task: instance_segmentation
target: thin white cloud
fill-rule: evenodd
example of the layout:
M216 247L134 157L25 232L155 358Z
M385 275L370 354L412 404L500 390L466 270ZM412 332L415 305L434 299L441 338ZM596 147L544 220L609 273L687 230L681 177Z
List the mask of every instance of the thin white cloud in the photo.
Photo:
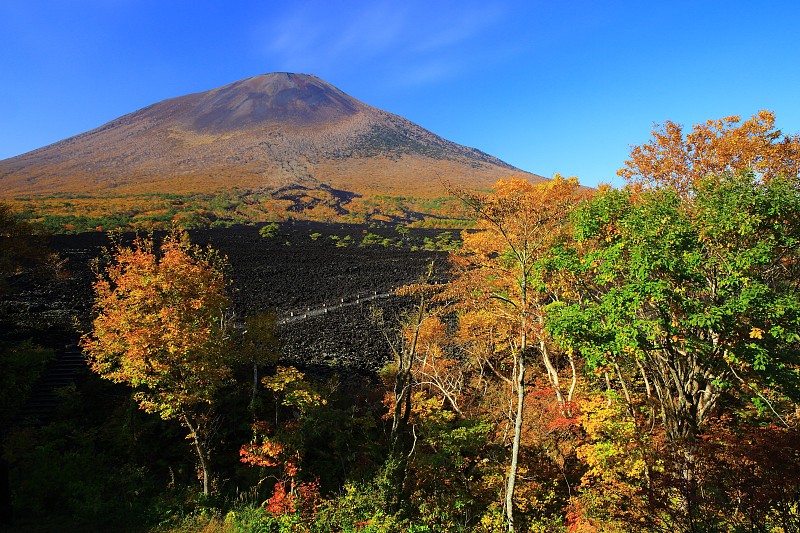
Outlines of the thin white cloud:
M406 85L430 83L457 75L466 62L451 60L455 52L479 39L501 21L504 11L500 8L479 3L453 3L448 6L421 2L402 3L379 1L358 8L351 7L344 9L333 3L307 3L295 4L287 11L277 13L261 27L257 38L265 55L283 69L318 73L323 75L356 69L366 69L383 72L384 77L398 76L398 81Z
M440 12L432 19L427 20L425 26L426 30L424 38L414 45L413 51L417 53L425 53L453 47L480 35L485 31L499 22L502 18L504 11L499 4L468 7L454 12Z
M416 86L427 85L451 78L460 70L456 64L450 61L429 61L409 65L403 72L398 74L392 81L398 86Z
M353 54L374 56L398 46L403 40L408 31L408 13L404 8L385 2L377 2L367 8L351 15L345 15L349 20L342 25L340 30L334 29L335 37L332 52L339 54Z

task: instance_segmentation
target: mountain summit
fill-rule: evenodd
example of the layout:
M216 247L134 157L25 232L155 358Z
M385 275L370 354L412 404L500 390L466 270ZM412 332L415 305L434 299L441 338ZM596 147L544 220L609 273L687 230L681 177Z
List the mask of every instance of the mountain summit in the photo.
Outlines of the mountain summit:
M498 179L511 174L524 175L534 180L543 179L523 172L483 152L448 141L399 116L371 107L312 75L285 73L263 74L208 91L165 100L119 118L90 131L16 157L0 161L0 188L6 197L60 193L106 195L169 193L207 193L229 189L271 191L300 186L308 190L336 190L347 196L381 195L428 197L445 195L444 182L472 189L486 189Z
M369 107L314 76L288 73L275 73L250 78L210 91L196 95L195 102L182 118L191 124L192 129L199 132L220 133L273 124L297 126L322 126L344 120L362 112L368 112Z

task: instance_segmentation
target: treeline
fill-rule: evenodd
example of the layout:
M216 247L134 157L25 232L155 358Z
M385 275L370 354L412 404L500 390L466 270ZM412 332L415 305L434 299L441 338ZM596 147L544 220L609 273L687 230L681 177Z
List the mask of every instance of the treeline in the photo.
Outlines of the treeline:
M50 196L20 197L9 201L19 219L38 225L49 232L71 234L84 232L117 230L134 231L166 230L174 225L186 229L219 228L293 219L358 224L391 224L404 223L414 227L449 228L463 228L471 224L461 203L455 198L422 198L375 195L362 197L351 194L344 199L327 189L313 190L300 188L296 190L272 192L234 189L205 194L131 194L117 197L111 196L61 193Z
M800 141L775 130L773 115L763 112L747 121L732 117L695 126L690 133L669 122L655 131L651 141L634 149L620 174L629 179L626 188L585 191L573 177L536 185L517 179L500 181L491 195L452 191L471 211L477 224L451 253L450 282L433 284L431 274L399 292L410 304L399 320L374 311L375 330L386 336L393 362L377 377L315 376L281 364L273 314L237 318L229 310L224 257L191 244L179 230L159 244L144 240L112 249L97 270L94 322L81 341L94 373L105 379L69 394L76 423L65 417L36 432L19 430L8 439L5 455L18 464L15 501L27 529L43 523L41 516L72 510L75 528L175 531L292 531L789 532L800 531ZM47 472L56 460L69 474L60 487ZM116 466L111 481L96 475L101 465ZM68 441L83 433L79 453L70 454ZM104 406L90 406L97 394L116 399ZM100 457L90 465L88 446Z

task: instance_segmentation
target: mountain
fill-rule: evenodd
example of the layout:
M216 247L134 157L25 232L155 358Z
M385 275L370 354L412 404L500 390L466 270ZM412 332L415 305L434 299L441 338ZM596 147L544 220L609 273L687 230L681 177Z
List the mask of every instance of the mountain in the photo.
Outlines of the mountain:
M488 189L497 179L513 174L543 181L481 151L451 142L401 117L369 106L312 75L274 73L252 77L215 89L165 100L121 117L98 128L22 155L0 161L0 189L6 198L60 194L121 197L127 195L166 193L209 193L228 190L267 192L275 199L296 200L297 190L327 195L340 214L351 199L376 195L430 197L446 196L445 183L471 189Z

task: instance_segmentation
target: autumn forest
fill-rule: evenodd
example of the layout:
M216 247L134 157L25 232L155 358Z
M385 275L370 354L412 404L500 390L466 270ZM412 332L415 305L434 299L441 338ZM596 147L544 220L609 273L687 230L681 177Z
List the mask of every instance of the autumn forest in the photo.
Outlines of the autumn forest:
M2 525L11 531L346 532L800 532L800 137L777 131L773 114L764 111L748 119L730 117L684 128L669 121L655 128L649 141L632 149L620 172L626 187L582 188L577 178L557 176L542 183L506 176L484 193L453 184L442 199L360 199L359 231L357 238L310 232L301 238L330 250L389 250L425 261L401 287L376 288L359 315L383 351L377 371L322 365L287 354L285 325L302 317L268 308L243 311L236 302L237 272L224 254L186 229L212 225L224 200L243 213L242 196L159 197L162 219L132 212L125 221L91 215L65 228L65 219L36 220L18 211L25 201L0 205L0 294L9 300L29 283L50 283L69 265L49 247L47 231L112 230L106 247L92 259L90 311L71 325L77 349L85 359L85 376L57 390L58 404L49 416L32 423L17 416L56 356L36 335L0 335L4 493ZM261 239L290 244L270 204L258 212ZM441 216L405 225L382 215L426 210ZM0 318L9 332L19 317L4 306ZM334 210L322 201L311 203L317 214ZM319 321L339 317L318 306ZM325 333L309 326L301 335L311 338ZM352 309L343 294L337 308ZM230 223L253 223L244 215Z

